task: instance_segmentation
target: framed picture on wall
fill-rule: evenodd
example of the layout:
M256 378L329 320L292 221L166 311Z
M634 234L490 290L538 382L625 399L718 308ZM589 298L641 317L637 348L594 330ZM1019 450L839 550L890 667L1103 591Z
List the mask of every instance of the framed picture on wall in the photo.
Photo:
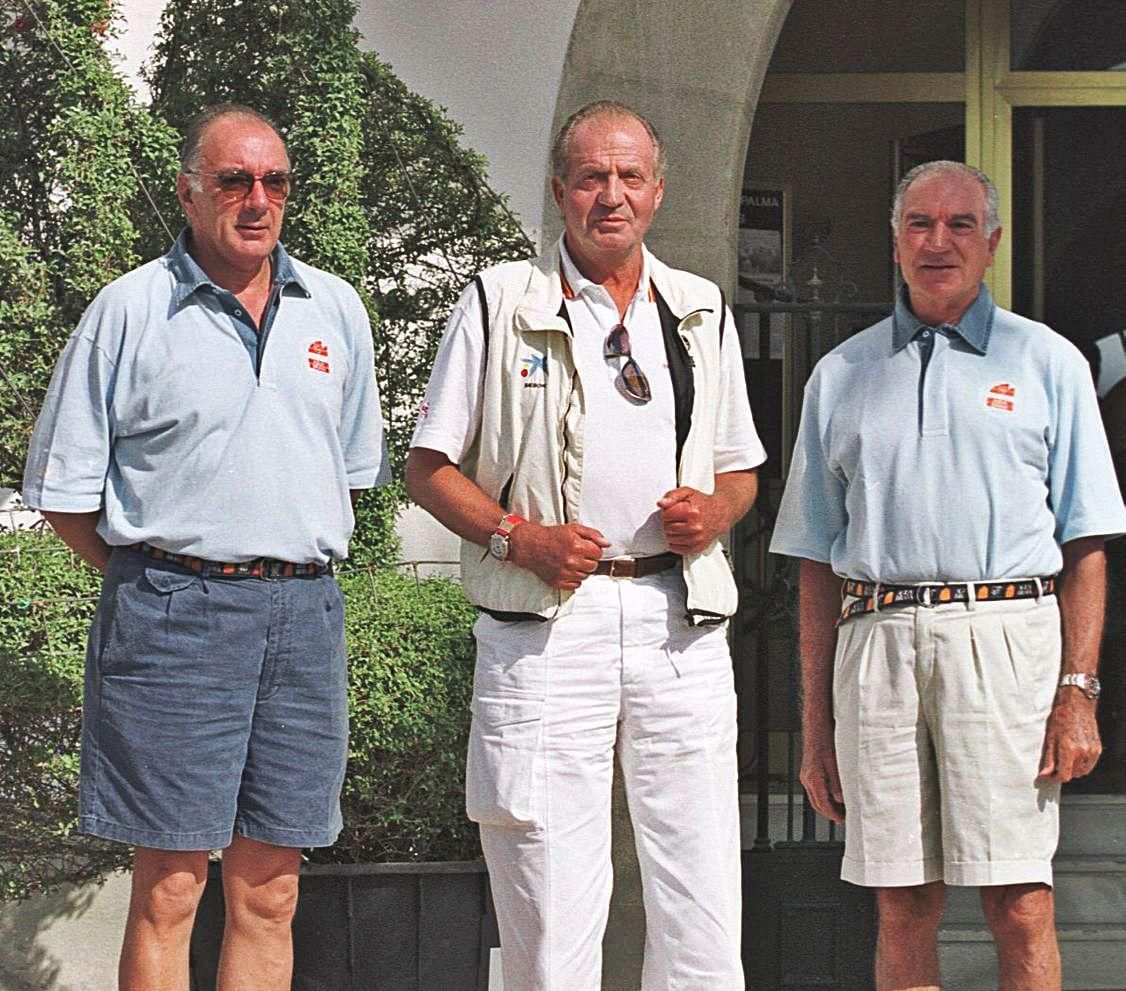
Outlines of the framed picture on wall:
M789 184L777 182L747 181L741 193L738 238L738 264L739 302L778 299L788 273L791 234L792 196ZM761 335L749 327L743 329L744 355L748 358L781 358L785 322L782 314L772 314L770 321L769 343L760 340Z

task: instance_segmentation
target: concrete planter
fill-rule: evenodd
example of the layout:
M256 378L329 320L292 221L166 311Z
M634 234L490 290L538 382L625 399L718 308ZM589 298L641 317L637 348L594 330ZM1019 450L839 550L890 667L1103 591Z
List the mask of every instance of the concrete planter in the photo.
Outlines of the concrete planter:
M481 862L308 865L302 871L298 907L293 926L295 963L292 991L488 991L490 949L499 944L485 867ZM219 863L213 863L194 929L191 947L191 991L214 991L224 915Z

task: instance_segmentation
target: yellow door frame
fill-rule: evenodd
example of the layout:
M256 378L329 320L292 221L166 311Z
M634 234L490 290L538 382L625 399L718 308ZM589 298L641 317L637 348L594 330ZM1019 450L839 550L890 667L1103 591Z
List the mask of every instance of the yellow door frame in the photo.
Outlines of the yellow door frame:
M1010 0L965 0L965 72L915 73L767 73L759 103L786 103L953 102L965 105L966 162L987 172L997 186L1002 227L1011 230L1013 185L1012 160L1012 120L1014 107L1126 106L1126 72L1073 72L1013 71L1010 67ZM1012 240L1003 236L986 282L1000 306L1012 306Z

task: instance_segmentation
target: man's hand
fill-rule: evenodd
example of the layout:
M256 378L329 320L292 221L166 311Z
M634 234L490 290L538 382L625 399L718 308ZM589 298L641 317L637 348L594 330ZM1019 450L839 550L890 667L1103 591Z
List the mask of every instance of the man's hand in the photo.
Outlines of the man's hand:
M803 755L799 778L815 810L832 821L841 824L845 819L845 808L831 727L827 730L813 730L806 728L803 732Z
M1036 783L1056 782L1061 784L1087 775L1094 769L1102 751L1096 720L1096 703L1088 699L1076 688L1057 689L1056 701L1048 720L1042 757Z
M509 536L509 562L532 571L544 582L554 588L574 590L592 573L600 560L604 549L610 546L610 542L596 529L576 524L547 526L525 521L514 527Z
M1063 561L1058 592L1062 632L1062 673L1093 673L1097 671L1099 648L1102 635L1106 594L1106 563L1102 536L1071 540L1062 546ZM1102 752L1096 721L1096 704L1075 687L1057 688L1055 702L1047 723L1041 763L1036 782L1066 782L1090 773Z
M717 539L732 528L746 513L754 501L757 491L757 473L752 469L715 474L714 492L710 495L690 487L679 487L668 492L656 503L661 513L662 528L671 552L683 555L702 553Z
M715 498L690 487L678 487L665 494L656 504L661 512L662 528L672 552L683 555L702 553L719 535L727 530L726 514Z

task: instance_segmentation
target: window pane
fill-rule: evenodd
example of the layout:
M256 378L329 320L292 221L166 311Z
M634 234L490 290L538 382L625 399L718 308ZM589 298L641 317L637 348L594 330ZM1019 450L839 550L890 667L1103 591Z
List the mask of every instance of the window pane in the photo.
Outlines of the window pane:
M882 0L797 0L787 17L770 65L771 71L788 73L809 72L959 72L964 70L964 0L915 0L909 4Z
M1126 3L1121 0L1072 0L1062 3L1057 0L1011 0L1011 66L1016 71L1089 71L1126 70Z
M1013 297L1016 310L1044 321L1079 345L1088 344L1103 336L1126 328L1126 253L1126 185L1122 180L1122 163L1126 158L1126 107L1091 107L1087 108L1016 108L1013 119ZM1037 194L1037 175L1041 176L1041 192Z

